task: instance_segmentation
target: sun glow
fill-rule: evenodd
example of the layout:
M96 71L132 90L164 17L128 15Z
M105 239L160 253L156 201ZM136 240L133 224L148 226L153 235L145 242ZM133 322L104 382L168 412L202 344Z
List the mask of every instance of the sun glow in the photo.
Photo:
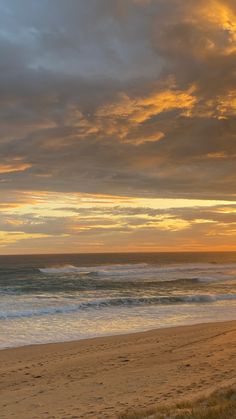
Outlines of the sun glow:
M216 237L217 229L221 228L221 237L233 237L235 230L234 219L227 223L222 223L221 216L234 216L236 209L236 202L205 200L167 199L143 198L121 196L81 194L75 193L62 193L40 192L25 192L6 197L12 202L7 212L5 206L0 207L1 218L0 225L1 253L20 252L20 243L24 241L24 248L39 249L43 252L51 252L52 240L55 252L63 252L66 247L70 251L108 251L111 246L114 251L118 251L123 246L126 250L141 251L148 248L147 241L153 243L149 249L160 250L165 244L165 240L172 240L171 250L179 250L179 234L186 235L186 247L190 239L194 238L188 250L208 247L206 241ZM229 243L227 247L232 248L233 244ZM220 218L216 219L218 213Z

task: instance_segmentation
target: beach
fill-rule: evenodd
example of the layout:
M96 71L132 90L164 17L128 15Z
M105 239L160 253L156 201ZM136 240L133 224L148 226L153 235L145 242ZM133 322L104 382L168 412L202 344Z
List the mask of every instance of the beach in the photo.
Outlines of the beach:
M236 96L236 0L183 1L179 0L0 0L0 45L1 57L0 92L0 419L236 419Z
M122 412L149 408L165 403L171 403L177 400L187 400L200 396L209 394L216 389L235 384L236 354L236 321L228 321L154 330L145 332L124 335L103 337L63 343L35 345L0 350L1 391L0 406L2 419L13 417L25 419L42 418L115 418Z

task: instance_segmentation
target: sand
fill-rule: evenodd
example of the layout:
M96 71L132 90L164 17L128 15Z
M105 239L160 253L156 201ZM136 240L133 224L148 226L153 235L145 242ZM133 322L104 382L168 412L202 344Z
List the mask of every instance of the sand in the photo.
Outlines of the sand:
M0 351L0 419L17 417L22 419L45 418L115 418L119 413L133 408L137 409L152 407L162 403L192 398L199 395L205 395L215 389L233 384L236 380L236 322L214 323L163 329L141 333L92 339L73 342L30 346Z

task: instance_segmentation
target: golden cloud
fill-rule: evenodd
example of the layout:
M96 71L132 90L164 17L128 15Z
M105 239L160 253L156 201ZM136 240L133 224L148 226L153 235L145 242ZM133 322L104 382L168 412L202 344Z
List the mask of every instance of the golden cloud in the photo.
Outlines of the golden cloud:
M0 174L5 174L15 172L21 172L26 170L32 167L32 165L27 163L14 163L12 164L1 164L0 167Z
M170 111L174 109L182 109L185 114L185 110L190 111L196 102L196 98L193 94L196 87L193 86L185 92L177 90L168 90L151 94L143 98L131 98L123 92L116 103L110 104L99 109L97 113L97 118L112 118L119 119L128 118L128 120L134 123L141 123L147 120L153 116L157 115L165 111Z
M147 121L151 118L164 112L175 110L179 110L181 115L188 117L191 116L193 108L198 99L194 96L195 86L192 86L186 91L167 89L163 91L151 93L145 97L137 97L133 98L125 93L121 93L113 103L110 103L99 108L96 113L96 123L98 127L97 132L106 130L104 131L110 135L114 135L124 142L128 141L137 144L141 144L150 141L158 141L164 137L164 133L159 131L146 136L136 137L134 132L137 127Z
M50 235L42 234L30 234L23 232L11 231L13 232L0 231L0 247L5 247L11 244L17 243L18 241L25 240L35 239L42 238L50 237Z
M200 13L202 18L213 24L214 24L223 30L227 32L228 37L229 41L229 45L225 48L224 53L229 54L236 51L236 16L232 9L225 2L218 0L211 0L205 3L205 5L200 8Z

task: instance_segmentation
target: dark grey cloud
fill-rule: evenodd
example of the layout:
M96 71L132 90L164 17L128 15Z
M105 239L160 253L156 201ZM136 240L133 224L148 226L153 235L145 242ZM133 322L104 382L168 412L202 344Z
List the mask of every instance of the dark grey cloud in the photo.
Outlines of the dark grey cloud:
M205 1L121 1L105 0L71 1L1 0L0 5L0 55L0 190L39 190L98 193L136 196L235 199L235 159L236 153L235 130L236 101L235 88L236 25L235 6L232 1L211 0L207 5Z

